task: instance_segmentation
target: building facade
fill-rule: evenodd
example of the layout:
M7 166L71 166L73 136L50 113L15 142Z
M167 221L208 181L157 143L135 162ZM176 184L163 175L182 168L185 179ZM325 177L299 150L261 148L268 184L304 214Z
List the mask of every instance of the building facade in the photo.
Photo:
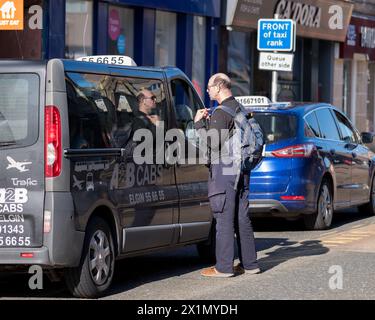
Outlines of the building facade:
M340 51L339 56L335 60L334 104L343 110L351 119L360 131L375 131L375 103L374 99L375 91L375 1L358 1L355 5L348 29L346 38L344 42L340 43Z
M257 22L259 18L273 18L276 14L281 18L290 18L296 21L297 36L293 72L278 72L277 101L324 101L332 103L346 113L361 130L375 131L374 78L374 42L375 0L359 0L353 1L329 0L143 0L24 0L24 30L0 30L0 40L3 45L0 51L0 58L47 59L56 57L72 59L91 54L118 54L132 56L138 65L174 65L183 70L191 79L202 98L209 103L205 87L209 76L218 71L227 72L233 80L234 95L263 95L271 97L272 72L258 69L259 53L256 48L257 36Z
M178 1L168 0L102 0L24 0L24 7L25 25L24 30L12 31L0 31L0 42L10 44L5 48L0 50L0 58L47 59L55 57L73 59L86 55L101 54L112 54L129 55L140 65L164 66L169 65L176 66L183 70L192 80L199 94L205 99L205 86L208 76L217 70L218 52L218 42L220 19L220 0L182 0ZM42 27L33 29L26 21L35 18L34 9L39 7L41 9L39 17L42 21Z
M319 0L228 0L223 7L221 35L223 44L221 47L219 69L230 74L235 81L235 90L237 95L255 94L271 97L272 72L259 69L258 65L259 53L256 46L257 34L257 23L259 18L286 18L293 19L296 23L296 32L297 36L294 57L294 66L292 72L278 72L278 78L277 101L333 101L334 62L335 56L335 44L344 41L354 5L345 1Z

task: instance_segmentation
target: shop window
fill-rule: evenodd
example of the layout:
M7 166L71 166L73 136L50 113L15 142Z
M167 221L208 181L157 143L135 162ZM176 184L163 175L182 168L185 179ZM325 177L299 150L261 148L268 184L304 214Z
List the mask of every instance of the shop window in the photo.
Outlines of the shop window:
M206 34L206 21L204 17L194 16L193 25L193 47L192 70L192 81L196 90L202 99L204 98L205 90L204 92L205 84L205 72Z
M128 56L133 57L134 51L134 10L132 9L115 6L109 6L108 17L108 53L115 55L124 55Z
M158 66L168 66L166 65L175 66L176 64L176 14L168 12L160 11L156 11L155 52L155 65Z
M93 34L93 1L66 0L66 10L65 47L65 57L72 59L92 54Z
M232 91L235 96L248 95L250 94L250 76L251 78L250 70L251 62L250 43L251 37L250 33L241 32L237 31L230 31L229 35L228 60L227 65L228 74L232 81Z
M301 64L303 52L303 39L297 37L296 48L294 53L293 70L292 72L284 72L280 71L277 73L278 77L278 90L277 101L301 101L301 76L302 66Z
M18 59L27 59L38 60L43 58L42 53L43 41L46 39L43 39L43 18L42 9L45 1L41 0L35 0L31 1L24 1L24 30L0 30L0 41L1 45L0 56L1 59L7 58ZM32 10L33 13L28 13L31 6L39 6L38 15ZM34 28L35 29L30 29L30 21ZM0 6L5 3L5 1L1 1ZM37 28L34 24L38 24Z
M367 111L369 122L369 131L374 131L375 129L374 125L375 109L375 62L369 62L368 69L368 88Z

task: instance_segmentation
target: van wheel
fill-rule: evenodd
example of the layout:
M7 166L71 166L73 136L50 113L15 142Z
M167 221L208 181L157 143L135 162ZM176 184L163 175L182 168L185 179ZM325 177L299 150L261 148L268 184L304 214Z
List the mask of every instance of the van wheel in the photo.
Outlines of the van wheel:
M213 220L208 240L205 241L197 244L197 249L199 256L200 257L202 261L209 263L215 263L216 261L216 256L215 252L216 244L216 225L215 220Z
M87 228L81 261L79 266L75 268L70 268L65 271L65 278L68 288L75 297L88 298L95 298L103 295L111 284L113 277L115 260L113 239L107 223L102 218L93 218Z
M369 203L362 205L358 207L359 212L364 214L371 215L371 216L375 215L375 177L374 175L372 182L371 188L370 199Z
M321 185L318 198L317 209L315 213L304 216L304 221L306 229L311 230L322 230L330 227L332 221L333 215L333 205L332 194L330 186L327 181L323 181L322 185Z

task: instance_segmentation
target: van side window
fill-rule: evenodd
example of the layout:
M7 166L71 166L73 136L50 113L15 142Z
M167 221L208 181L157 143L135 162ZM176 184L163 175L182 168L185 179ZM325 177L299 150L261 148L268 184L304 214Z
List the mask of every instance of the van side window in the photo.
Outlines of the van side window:
M166 120L167 110L166 96L162 82L156 79L138 78L118 77L105 75L87 74L71 72L66 74L66 86L68 101L70 136L71 148L98 148L117 147L126 148L132 141L132 137L137 129L148 129L152 132L154 140L156 139L156 125ZM143 105L137 96L142 92L155 99L150 109ZM146 100L148 104L151 100Z
M71 72L66 74L66 86L68 101L69 122L70 132L70 142L71 148L102 148L113 147L112 136L116 123L116 118L115 107L111 99L111 87L112 83L110 77L103 75L75 73Z
M137 144L143 142L133 142L134 133L139 129L145 129L151 131L153 138L153 152L155 155L156 149L156 133L157 127L161 127L164 122L165 130L167 127L167 102L164 87L161 81L155 79L120 77L115 77L114 96L114 100L117 117L117 129L114 135L117 147L127 148L131 152L131 148Z
M181 79L176 79L171 81L171 86L172 96L176 114L177 127L185 132L187 128L189 128L193 125L193 121L197 110L204 107L201 102L188 83Z

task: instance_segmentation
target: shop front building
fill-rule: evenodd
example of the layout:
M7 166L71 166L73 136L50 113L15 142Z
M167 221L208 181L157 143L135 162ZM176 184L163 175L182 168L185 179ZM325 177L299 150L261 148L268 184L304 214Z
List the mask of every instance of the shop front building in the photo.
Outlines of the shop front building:
M257 50L257 24L259 18L268 18L293 19L296 23L296 42L293 68L293 72L278 72L277 101L318 101L333 102L334 63L335 57L338 53L339 43L344 41L352 12L353 4L344 1L320 0L228 0L224 9L221 31L222 39L222 44L220 52L219 69L229 74L234 80L234 90L236 95L263 95L271 98L272 72L258 69L259 52Z
M218 41L220 21L220 10L221 0L186 0L180 1L162 0L156 1L144 0L24 0L24 9L25 22L23 30L0 31L0 42L10 44L5 48L0 49L0 58L40 59L59 58L75 59L87 55L105 54L128 55L134 59L138 65L159 66L176 66L183 70L193 82L200 95L205 99L205 84L209 75L217 71L218 49ZM32 6L39 6L41 25L39 29L30 29L27 20L33 15L29 11Z
M335 61L337 71L335 77L337 81L335 83L335 95L334 93L335 104L340 107L345 113L349 115L353 123L362 131L375 131L375 103L374 99L375 89L375 16L365 15L354 13L351 19L348 29L346 38L340 47L340 58Z

